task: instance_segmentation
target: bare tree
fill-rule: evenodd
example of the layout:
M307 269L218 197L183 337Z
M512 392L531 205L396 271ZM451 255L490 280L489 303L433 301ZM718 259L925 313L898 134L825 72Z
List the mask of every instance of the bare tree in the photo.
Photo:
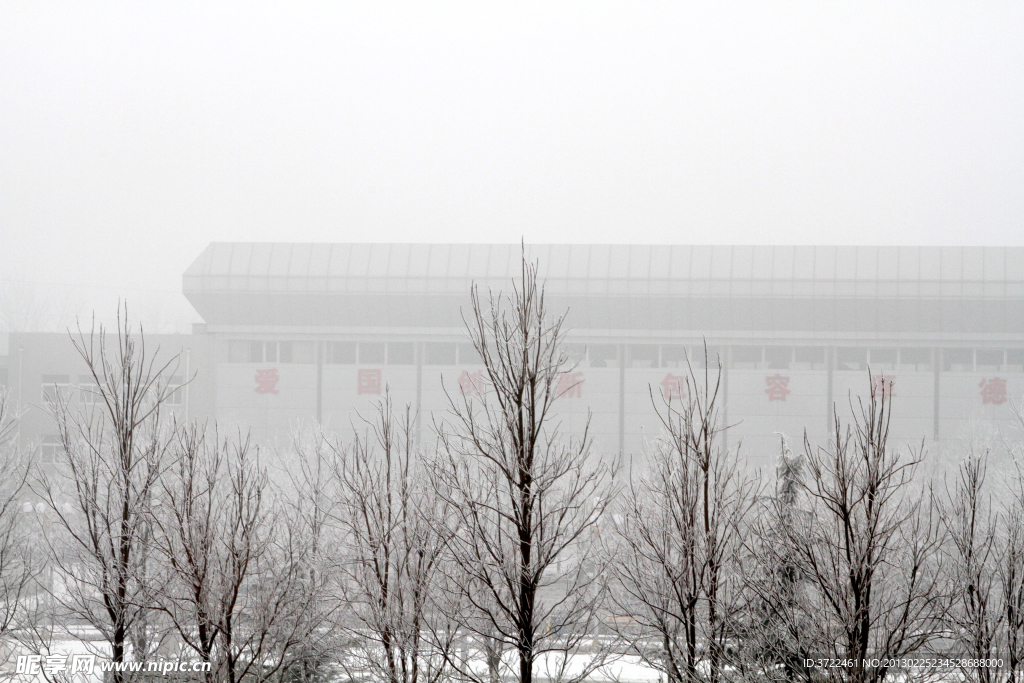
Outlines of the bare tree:
M1006 634L1005 647L1007 681L1018 681L1024 670L1024 484L1019 474L1016 490L1010 503L1007 507L1003 553L998 569L998 578L1003 598L1003 607Z
M728 658L727 642L737 636L737 624L730 618L736 614L743 596L740 583L743 536L756 489L752 481L742 475L737 451L726 451L719 439L724 428L719 411L720 366L713 379L706 363L701 378L690 368L682 402L651 400L664 428L664 437L655 444L645 471L630 484L622 505L621 521L617 526L622 547L616 567L615 603L627 628L622 632L633 651L674 683L706 678L719 681Z
M51 562L65 589L51 595L70 617L81 619L98 630L109 645L114 663L145 657L151 645L147 623L151 593L148 577L151 507L157 483L165 463L169 439L162 410L173 389L167 382L176 365L177 355L163 362L147 349L142 331L135 335L126 318L120 316L112 345L103 325L86 334L80 330L71 339L94 383L91 400L83 405L56 391L52 397L52 410L60 435L60 447L53 471L41 473L33 483L61 533L51 537ZM123 671L113 671L114 682L119 683L125 677Z
M805 462L802 453L794 454L787 445L785 437L780 435L780 454L776 470L775 496L759 498L747 544L743 582L752 597L745 610L744 638L753 657L746 663L762 677L792 681L801 678L811 681L811 672L804 662L813 653L814 639L804 615L802 599L805 585L794 550L788 542L807 511L802 505L801 484Z
M889 672L886 662L921 650L939 634L946 600L938 565L941 536L935 508L925 490L911 488L912 475L921 460L920 452L903 453L889 445L890 403L888 393L873 380L868 401L858 401L851 425L844 427L837 415L828 445L814 449L805 438L806 473L800 485L808 510L785 529L787 543L801 580L801 618L811 631L819 655L848 661L848 667L824 669L829 676L859 683L884 681Z
M37 598L35 580L41 569L40 558L33 552L29 526L22 505L32 506L25 499L28 478L31 470L30 462L16 440L17 419L10 407L7 392L0 387L0 647L12 643L11 632L25 626Z
M214 432L210 438L201 427L193 426L179 430L175 444L176 460L161 481L161 506L155 509L156 546L169 571L164 588L154 599L187 649L211 665L206 679L235 683L244 679L266 680L291 668L316 626L309 617L316 611L321 592L304 559L315 541L297 520L288 518L270 483L268 476L248 438L222 439Z
M448 507L449 561L467 606L459 625L478 642L491 643L490 671L482 673L470 663L454 662L461 677L475 681L506 675L522 683L531 683L538 667L549 680L586 677L601 657L574 657L597 627L602 590L600 570L586 564L598 557L598 523L609 501L604 488L609 478L609 466L592 456L588 429L575 436L563 435L553 410L558 396L567 390L569 359L563 348L563 317L549 318L536 266L523 259L520 276L510 296L492 293L484 300L476 286L472 291L472 314L467 323L469 336L484 365L485 389L478 398L470 392L449 400L451 419L439 426L440 449L431 471L435 492ZM511 652L511 662L502 655Z
M218 444L208 450L204 432L196 426L189 426L176 432L176 461L162 480L161 508L154 513L157 552L166 563L168 576L164 590L156 596L156 606L167 614L181 641L205 662L212 662L221 624L223 596L217 589L231 580L221 572L215 548L222 533L221 502L216 495L223 462L223 453ZM211 672L206 678L212 679L216 672Z
M1024 469L1019 458L1019 449L1014 452L1017 467L1016 476L1011 483L1011 493L1003 512L1002 556L998 565L998 579L1003 601L1005 637L1005 656L1007 680L1018 681L1024 671ZM1024 404L1014 407L1019 428L1024 432Z
M365 434L356 433L350 443L327 442L330 468L334 478L329 520L339 531L340 553L338 566L340 597L348 607L342 627L352 645L343 663L350 676L366 675L391 683L434 683L445 678L457 631L448 618L449 611L437 609L443 578L439 565L445 541L438 517L443 511L429 487L421 458L415 447L415 422L409 406L399 416L394 410L387 392Z
M1004 623L1007 616L998 575L1003 559L999 527L1001 521L985 488L987 453L981 456L969 455L961 465L952 491L947 489L941 517L945 533L944 556L951 604L946 616L956 653L970 659L998 660L1004 646ZM965 669L964 673L981 683L989 683L1003 678L998 666L984 666Z
M291 547L297 549L294 553L301 599L287 623L299 644L290 651L287 664L281 669L281 677L293 681L321 680L331 674L331 668L340 661L347 643L343 631L345 615L337 590L339 581L336 560L337 540L334 534L333 524L336 505L334 501L334 473L329 460L324 457L326 441L318 428L311 452L305 448L308 444L298 433L294 442L299 467L297 472L292 468L287 479L291 486L284 494Z

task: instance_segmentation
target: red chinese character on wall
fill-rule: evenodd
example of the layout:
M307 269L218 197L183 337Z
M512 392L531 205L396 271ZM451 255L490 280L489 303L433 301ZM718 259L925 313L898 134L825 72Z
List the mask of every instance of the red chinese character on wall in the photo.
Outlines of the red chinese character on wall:
M279 377L278 371L275 367L274 369L257 369L255 377L256 385L255 392L259 394L277 394L280 392L275 388L280 378Z
M463 395L477 396L478 397L482 395L484 384L483 371L476 371L471 373L468 371L464 370L459 377L458 382Z
M767 387L764 392L768 395L768 401L786 401L788 394L792 392L787 388L790 380L789 376L782 376L778 373L772 376L766 376L766 383Z
M1002 378L991 378L989 379L983 379L979 384L983 404L995 404L997 405L1005 403L1007 399L1007 386L1006 379Z
M382 376L382 371L379 369L358 369L357 394L381 394Z
M890 399L895 396L894 387L895 376L877 375L874 379L873 393L880 398Z
M675 375L668 373L662 381L661 384L663 396L665 400L678 399L684 399L686 391L685 384L685 376L681 375Z
M573 372L571 373L560 373L558 377L558 381L556 389L556 397L578 398L582 398L582 385L584 381L583 372Z

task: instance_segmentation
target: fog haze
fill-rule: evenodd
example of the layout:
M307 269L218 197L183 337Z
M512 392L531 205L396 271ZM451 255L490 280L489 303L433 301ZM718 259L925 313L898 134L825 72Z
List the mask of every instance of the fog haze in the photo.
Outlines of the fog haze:
M185 331L198 317L181 295L181 274L210 241L659 243L729 244L1021 245L1024 190L1024 5L1017 3L544 3L152 4L67 5L9 1L0 6L0 281L8 304L4 326L53 328L93 309L108 319L120 297L160 329Z
M1024 29L1024 1L770 1L72 2L0 0L0 676L51 681L277 683L796 683L1024 683Z

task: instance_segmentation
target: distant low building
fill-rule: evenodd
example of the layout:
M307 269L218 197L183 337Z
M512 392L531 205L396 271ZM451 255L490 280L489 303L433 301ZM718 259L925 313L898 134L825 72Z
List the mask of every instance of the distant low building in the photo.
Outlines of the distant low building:
M728 444L740 441L754 465L772 468L781 432L797 442L805 430L812 441L827 437L834 404L847 416L851 396L868 394L868 367L894 402L893 437L905 442L955 443L997 435L1017 439L1013 407L1024 392L1024 248L550 245L527 247L527 258L539 261L552 314L568 310L569 350L578 365L564 376L560 413L565 431L580 430L588 418L597 449L635 454L661 432L650 402L683 395L688 359L702 373L705 342L713 367L722 358L722 419L730 425ZM485 390L480 363L466 337L462 317L469 309L469 287L507 291L520 269L519 245L240 244L210 244L183 275L184 294L206 322L193 333L160 344L188 350L190 413L250 429L259 440L278 439L303 420L343 430L389 388L395 401L420 411L420 439L430 441L433 420L442 417L449 397ZM23 406L42 399L47 380L80 375L55 335L12 335L6 373ZM31 417L22 429L37 440L47 435L44 417Z
M71 334L66 333L13 333L9 335L9 352L6 358L7 398L11 414L20 415L17 434L22 446L36 449L40 462L46 463L52 459L59 444L59 433L51 412L59 400L66 400L71 407L87 409L101 400L97 390L97 380L90 373L73 344ZM146 334L145 339L146 356L155 360L154 370L163 370L162 384L172 389L164 405L166 413L182 419L205 419L213 415L211 374L202 367L211 356L208 338L200 335ZM111 359L116 358L116 337L111 340L108 331L108 344ZM89 343L89 334L86 330L85 342Z

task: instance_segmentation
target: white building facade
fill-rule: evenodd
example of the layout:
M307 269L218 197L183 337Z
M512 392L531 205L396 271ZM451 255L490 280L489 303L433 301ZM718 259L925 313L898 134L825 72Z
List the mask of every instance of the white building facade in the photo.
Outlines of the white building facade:
M753 466L772 467L782 433L792 441L827 439L834 407L845 418L851 400L869 393L868 367L893 398L892 436L899 441L939 447L988 439L1020 439L1013 410L1024 392L1024 248L576 245L526 246L526 258L538 262L551 313L567 312L569 350L579 365L565 377L565 395L560 399L564 430L579 431L588 419L597 450L640 455L660 430L651 402L678 395L689 356L694 372L703 373L705 343L715 371L721 358L722 419L731 425L726 443L741 446ZM434 421L443 417L450 397L480 390L480 364L467 338L461 313L468 311L470 286L508 291L521 266L519 245L235 244L211 244L184 273L184 293L205 321L195 332L205 336L209 356L197 370L208 375L210 413L220 421L252 429L257 438L280 439L299 423L316 421L339 431L370 411L387 386L396 404L409 404L420 416L420 439L428 443Z

